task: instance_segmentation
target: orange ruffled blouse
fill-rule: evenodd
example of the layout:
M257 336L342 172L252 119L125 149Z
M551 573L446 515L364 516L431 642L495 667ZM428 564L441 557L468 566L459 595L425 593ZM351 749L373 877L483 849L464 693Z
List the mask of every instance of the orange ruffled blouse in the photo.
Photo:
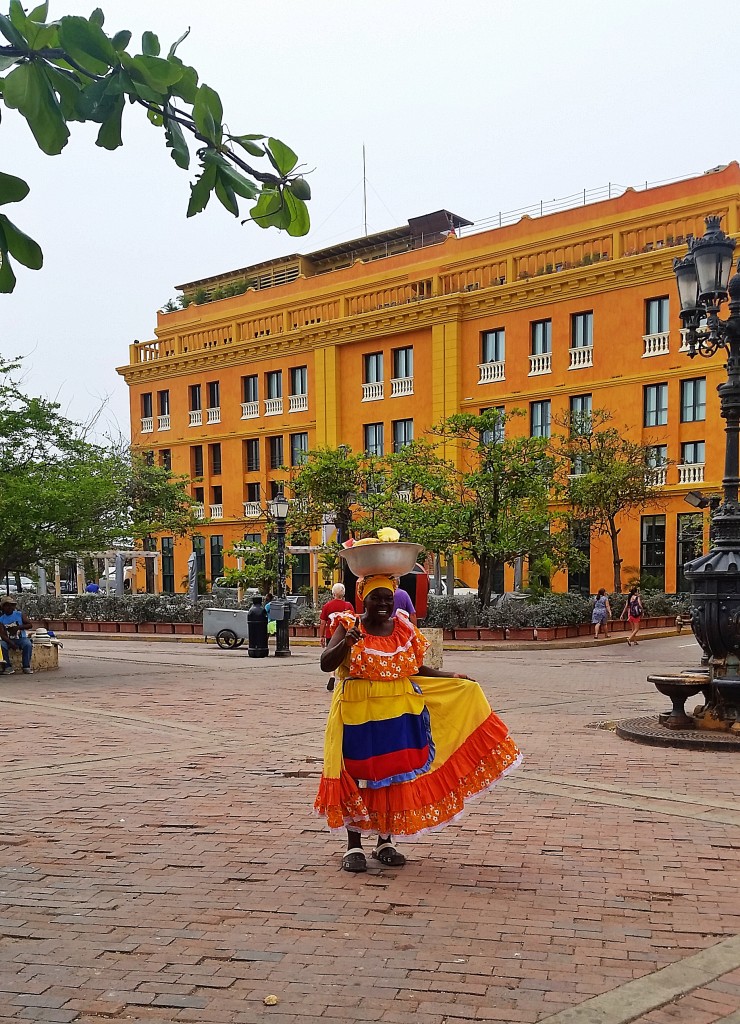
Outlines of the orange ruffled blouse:
M360 622L361 639L350 649L349 659L344 662L345 674L351 677L378 680L395 680L417 674L423 663L424 656L430 643L411 622L405 612L399 610L395 615L393 631L387 636L379 636L368 633ZM349 631L355 625L354 614L340 614L336 621Z

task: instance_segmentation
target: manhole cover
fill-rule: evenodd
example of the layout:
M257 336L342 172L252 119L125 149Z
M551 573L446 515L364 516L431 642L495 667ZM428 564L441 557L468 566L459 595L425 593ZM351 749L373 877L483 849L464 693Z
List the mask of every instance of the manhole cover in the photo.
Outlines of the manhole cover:
M621 721L616 724L616 732L621 738L645 744L658 746L681 747L702 750L715 750L740 751L740 734L716 732L693 729L670 730L661 725L655 715L645 717L635 718Z

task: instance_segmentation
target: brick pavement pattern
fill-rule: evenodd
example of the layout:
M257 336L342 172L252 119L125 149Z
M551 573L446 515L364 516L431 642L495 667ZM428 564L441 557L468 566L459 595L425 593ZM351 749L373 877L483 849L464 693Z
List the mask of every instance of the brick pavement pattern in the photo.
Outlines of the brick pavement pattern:
M621 741L608 726L614 720L664 708L665 699L647 687L647 673L696 665L698 649L687 636L639 645L550 651L447 653L446 665L477 677L523 748L526 764L448 830L404 846L410 860L403 870L372 866L364 877L340 871L341 845L310 812L318 780L327 697L315 650L301 647L287 660L252 661L242 652L178 644L68 640L59 672L1 682L3 815L0 824L0 1022L241 1024L381 1021L387 1024L460 1024L464 1021L600 1024L740 1024L740 955L731 941L723 961L701 955L740 934L740 777L738 755L641 747ZM684 986L666 997L656 972L673 965ZM627 985L642 978L633 1012ZM697 955L704 966L695 978L690 966Z

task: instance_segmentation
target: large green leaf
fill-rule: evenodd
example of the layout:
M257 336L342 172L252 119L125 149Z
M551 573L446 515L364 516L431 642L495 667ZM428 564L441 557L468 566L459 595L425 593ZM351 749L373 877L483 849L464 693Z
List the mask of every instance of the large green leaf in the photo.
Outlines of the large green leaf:
M22 179L15 176L0 172L0 205L17 202L23 200L28 194L30 190L28 184Z
M63 116L66 121L81 121L85 120L79 106L82 90L78 78L72 73L47 63L45 68L47 76L52 87L58 96Z
M17 47L22 51L27 50L27 42L23 35L17 30L11 21L7 16L0 14L0 32L13 46Z
M0 73L1 73L11 67L19 61L20 57L8 56L0 56Z
M104 24L105 18L103 11L99 8L95 8L92 12L90 16L89 21L95 26L102 29Z
M143 81L147 86L161 94L166 94L171 86L182 77L183 69L175 63L155 56L139 55L124 62L127 69L132 78L139 81Z
M15 28L21 33L25 35L27 33L28 21L25 11L19 0L10 0L9 9L9 13L10 19Z
M179 167L183 169L188 169L190 162L190 152L184 134L180 125L170 117L165 117L165 131L166 145L171 151L172 158Z
M219 173L216 178L215 189L216 196L225 208L236 217L239 213L238 203L234 191L225 179L223 175Z
M280 174L284 176L289 174L296 164L298 159L297 155L286 145L279 140L271 138L268 141L268 156L273 164Z
M193 104L197 95L198 83L198 75L195 69L182 63L177 57L171 57L170 60L177 65L182 67L182 76L171 88L171 95L182 98L186 103Z
M28 16L28 20L35 22L42 25L46 21L48 14L48 6L49 8L48 0L46 0L31 11Z
M48 155L55 155L61 152L68 140L69 132L56 97L45 73L45 68L34 63L18 65L6 78L3 87L4 101L8 107L18 110L26 119L40 149Z
M121 30L114 35L111 40L113 48L119 53L126 49L131 39L132 35L131 31L127 30Z
M112 105L109 114L103 122L97 136L96 145L112 151L122 146L121 123L124 106L124 97L120 95L113 99Z
M230 140L237 143L251 155L257 157L263 157L265 154L265 147L257 144L255 140L264 139L266 136L258 135L244 135L240 136L229 136Z
M251 218L261 227L265 228L270 227L287 228L290 222L291 215L280 193L276 191L268 191L262 193L256 204L250 211Z
M213 165L207 165L203 170L200 176L191 187L191 195L187 211L187 217L193 216L205 209L209 201L211 193L216 184L216 167Z
M15 259L30 269L37 270L43 266L43 254L39 245L32 239L15 226L5 215L0 214L0 228L3 232L5 241L5 247Z
M158 37L152 31L145 31L142 36L142 53L145 55L158 57L161 49Z
M0 229L0 293L5 294L13 292L16 282L16 278L14 274L6 250L3 248L4 240L1 226Z
M293 237L302 236L308 233L310 226L310 216L305 202L291 193L287 188L283 192L283 197L286 207L289 212L290 218L287 228L288 234Z
M108 69L117 63L118 56L111 42L99 26L84 17L74 16L65 16L59 22L59 36L61 45L77 63L93 74L105 74Z
M171 58L175 56L176 51L181 43L186 39L190 32L190 27L171 45L168 55Z
M207 139L216 142L220 142L223 111L219 95L207 85L203 84L198 89L193 107L193 116L198 132Z
M223 179L236 194L244 198L253 199L259 194L259 188L253 182L245 177L234 168L222 154L209 150L203 157L205 163L213 163L218 169L219 176Z

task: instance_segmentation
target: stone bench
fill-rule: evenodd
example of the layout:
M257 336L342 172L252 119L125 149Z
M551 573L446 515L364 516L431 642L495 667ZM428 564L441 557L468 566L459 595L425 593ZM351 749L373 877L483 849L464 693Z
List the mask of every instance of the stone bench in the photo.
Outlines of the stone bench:
M34 643L31 663L31 667L34 672L40 672L54 670L59 667L59 647L55 645L49 646ZM10 656L11 664L17 673L20 673L22 669L22 651L10 649Z

